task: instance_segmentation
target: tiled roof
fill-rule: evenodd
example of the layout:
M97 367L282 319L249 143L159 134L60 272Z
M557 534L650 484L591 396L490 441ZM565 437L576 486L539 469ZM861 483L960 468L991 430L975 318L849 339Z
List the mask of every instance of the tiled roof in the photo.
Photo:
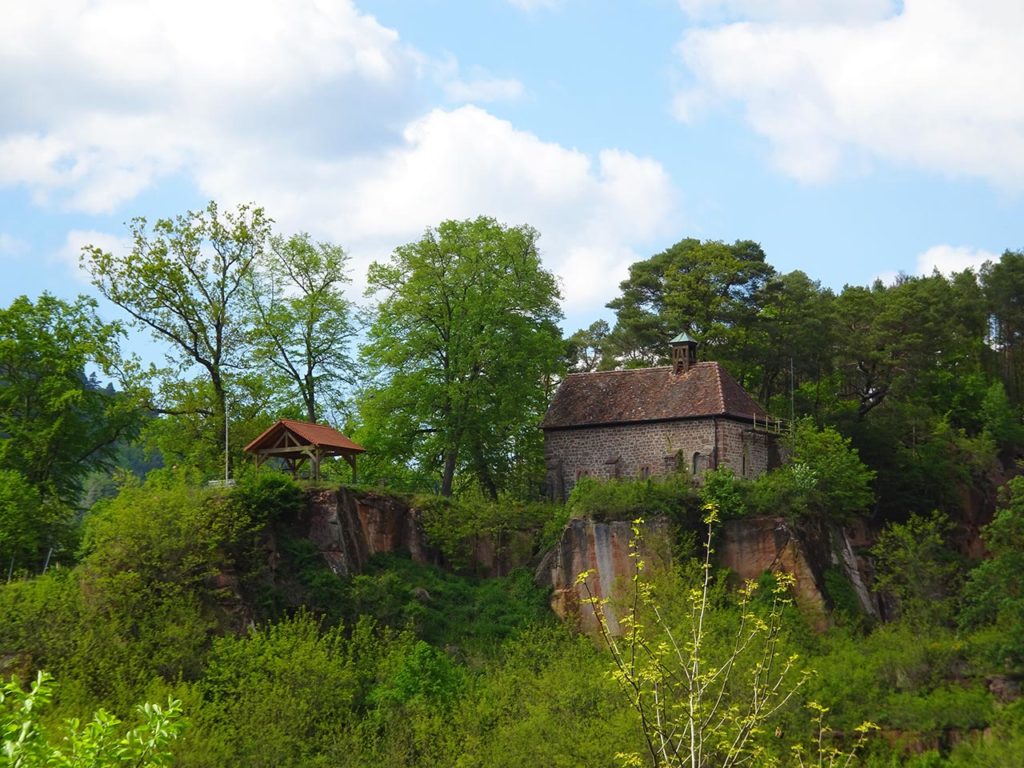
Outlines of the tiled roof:
M364 452L365 449L340 432L328 426L287 419L281 419L244 447L245 452L251 452L263 446L272 445L276 442L281 432L285 430L289 431L303 442L323 448L332 448L347 452Z
M686 373L675 375L671 366L617 371L570 374L564 379L555 394L541 426L548 429L721 416L727 416L745 420L765 420L766 413L718 362L700 362L691 367Z

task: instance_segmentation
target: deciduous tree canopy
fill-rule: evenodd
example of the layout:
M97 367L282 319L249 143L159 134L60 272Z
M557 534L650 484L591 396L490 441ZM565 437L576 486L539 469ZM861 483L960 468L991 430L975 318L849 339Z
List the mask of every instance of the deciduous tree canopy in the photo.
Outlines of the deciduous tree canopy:
M261 208L243 204L234 212L222 213L213 201L205 209L157 221L151 228L141 216L130 223L133 246L129 252L111 253L93 245L83 248L81 262L101 294L130 314L140 326L148 328L157 339L169 344L167 355L174 376L195 365L202 367L212 386L215 428L212 432L214 442L224 436L228 381L232 367L240 366L245 350L245 323L239 315L245 282L266 247L271 223Z
M44 495L53 495L65 501L74 501L80 480L90 470L111 460L119 438L135 435L141 418L135 402L128 396L98 382L94 373L114 373L120 366L119 342L124 332L119 325L99 320L94 300L81 297L71 304L45 293L34 302L25 297L18 298L7 309L0 309L0 468L17 471Z
M270 246L250 275L248 303L252 325L251 338L255 364L267 363L278 371L300 393L307 421L316 422L327 404L334 403L344 384L352 384L352 364L349 354L349 347L354 331L351 319L351 302L344 297L343 288L350 280L346 274L347 256L341 247L325 242L313 242L307 233L287 237L275 236L270 239Z
M439 477L441 493L451 495L457 476L463 472L475 477L484 493L495 497L529 461L539 460L537 423L546 406L548 388L562 358L563 349L559 329L559 293L555 277L542 267L537 249L537 232L529 226L506 227L489 218L482 217L472 220L444 222L416 242L397 248L388 263L374 263L369 270L369 291L383 293L362 354L379 383L364 392L360 407L369 435L364 441Z

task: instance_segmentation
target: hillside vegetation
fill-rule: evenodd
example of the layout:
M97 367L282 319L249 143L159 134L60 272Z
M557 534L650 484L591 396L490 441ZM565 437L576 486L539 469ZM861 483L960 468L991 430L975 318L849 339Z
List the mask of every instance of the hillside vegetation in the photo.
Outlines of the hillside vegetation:
M167 347L169 365L157 370L121 352L129 327L103 320L95 300L22 297L0 312L0 567L0 672L8 682L0 692L0 765L357 766L716 765L726 739L742 743L735 759L780 766L845 764L870 766L1024 765L1024 589L1024 479L1016 477L1022 450L1024 253L1010 251L980 270L830 291L802 273L778 274L757 244L685 241L634 265L611 307L617 318L561 338L557 280L541 266L535 230L487 220L445 222L370 270L371 304L359 313L346 295L346 257L338 245L273 234L271 220L253 206L227 212L209 208L156 223L132 222L133 249L120 255L89 247L82 258L99 291ZM537 423L564 372L663 363L668 339L683 330L701 340L701 358L716 359L787 424L787 465L751 481L713 470L698 489L684 471L657 480L581 481L565 505L544 502L543 446ZM676 527L675 568L638 581L638 633L605 644L557 621L528 568L496 580L473 577L471 541L522 530L533 566L570 516L627 520L666 514ZM290 522L304 510L310 488L269 466L256 472L240 448L280 416L329 420L367 448L355 479L344 462L325 465L325 484L357 482L419 509L426 538L443 555L444 569L388 554L348 580L339 578ZM870 540L858 554L871 563L882 619L865 615L839 568L825 573L831 627L818 633L789 601L785 578L768 575L748 594L705 563L705 519L763 515L803 524L858 525ZM699 762L658 746L651 711L679 733L695 733L691 692L711 681L724 683ZM750 694L785 667L792 689L763 720L749 718ZM227 467L237 484L211 488ZM356 326L364 319L363 345L352 349Z

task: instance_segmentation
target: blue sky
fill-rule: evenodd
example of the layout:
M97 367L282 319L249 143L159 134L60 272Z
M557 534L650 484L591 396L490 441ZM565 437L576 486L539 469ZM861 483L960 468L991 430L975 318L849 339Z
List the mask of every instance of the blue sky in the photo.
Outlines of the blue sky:
M93 291L75 265L81 244L124 248L125 222L135 215L171 216L216 198L223 206L251 200L264 206L283 232L305 231L343 245L352 257L354 293L359 293L367 265L446 218L485 215L537 227L546 264L563 279L567 333L602 317L629 265L685 237L757 240L779 271L800 269L834 289L891 275L966 268L1020 246L1024 185L1024 4L994 0L619 0L199 0L0 0L0 303L47 290L65 297Z

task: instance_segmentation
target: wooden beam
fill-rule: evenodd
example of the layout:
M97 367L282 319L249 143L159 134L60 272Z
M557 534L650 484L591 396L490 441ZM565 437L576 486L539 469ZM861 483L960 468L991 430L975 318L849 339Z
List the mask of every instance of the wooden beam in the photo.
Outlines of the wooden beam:
M253 451L259 455L274 455L297 454L307 453L308 446L289 446L287 447L261 448Z

